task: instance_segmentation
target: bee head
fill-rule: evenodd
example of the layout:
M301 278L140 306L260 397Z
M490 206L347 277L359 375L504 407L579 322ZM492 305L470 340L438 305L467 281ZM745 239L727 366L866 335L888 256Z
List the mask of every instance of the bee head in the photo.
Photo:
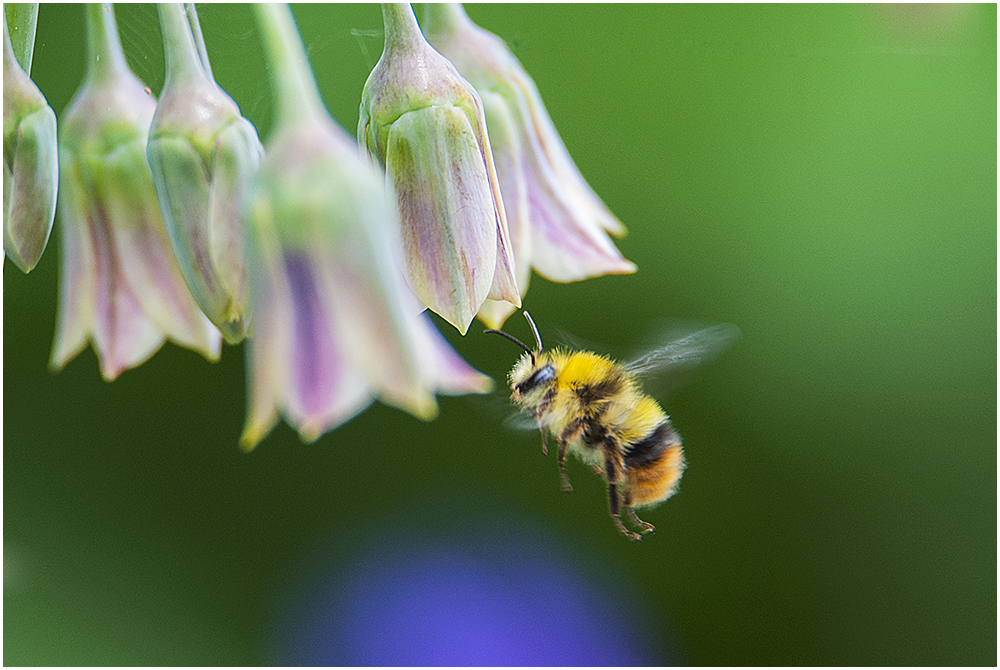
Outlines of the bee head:
M546 387L556 378L555 370L547 355L542 356L542 345L538 329L529 314L525 310L524 314L535 338L536 349L532 350L517 338L503 331L488 329L483 332L501 335L524 349L526 354L515 366L510 375L510 379L513 399L529 404L533 404L530 399L532 392Z

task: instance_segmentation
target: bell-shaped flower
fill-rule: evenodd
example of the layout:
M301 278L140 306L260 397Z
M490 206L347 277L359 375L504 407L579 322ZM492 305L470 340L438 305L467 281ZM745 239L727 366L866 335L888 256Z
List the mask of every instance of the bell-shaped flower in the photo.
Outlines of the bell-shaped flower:
M404 268L408 284L421 302L464 333L486 299L509 301L513 310L520 302L504 207L481 102L473 87L458 74L453 66L424 40L409 5L383 4L385 43L383 54L366 82L362 96L358 139L385 168L387 180L397 196L404 247Z
M221 334L198 309L182 278L168 244L145 154L147 134L157 103L126 65L110 5L87 5L86 14L88 57L85 79L61 118L59 203L61 238L61 260L59 310L50 366L58 371L92 340L104 379L111 381L123 371L141 364L160 348L166 338L216 361L221 347Z
M3 101L3 156L4 252L25 274L34 268L46 247L53 223L57 201L58 175L57 123L55 114L40 91L17 61L12 47L4 11Z
M463 394L488 391L491 381L468 366L434 328L405 285L398 266L398 218L382 173L325 111L290 11L286 5L262 4L256 10L271 74L276 119L247 209L248 257L254 327L248 343L248 414L241 444L253 449L282 415L309 442L358 414L376 398L427 420L436 414L435 393Z
M624 259L607 234L621 236L626 229L588 185L574 163L548 115L535 84L501 39L471 22L460 4L425 4L424 33L431 45L452 62L459 73L474 86L482 99L501 188L517 272L517 282L523 296L527 287L529 267L551 281L568 282L601 275L635 272L635 265ZM495 329L514 311L510 304L487 301L478 316Z
M230 344L238 342L245 337L249 321L246 306L245 246L240 207L264 152L253 125L242 116L237 104L214 82L206 54L198 52L201 39L193 4L158 4L165 54L166 80L150 129L147 155L167 235L185 281L199 306Z

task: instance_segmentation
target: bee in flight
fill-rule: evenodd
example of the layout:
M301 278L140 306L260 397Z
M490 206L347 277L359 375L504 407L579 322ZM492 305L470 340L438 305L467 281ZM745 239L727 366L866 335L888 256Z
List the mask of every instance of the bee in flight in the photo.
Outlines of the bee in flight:
M542 435L542 452L547 454L548 431L556 440L558 465L562 490L572 492L565 463L567 453L572 453L607 480L610 515L617 528L630 539L638 540L655 529L653 525L639 519L633 509L662 503L674 493L686 465L680 437L660 405L642 390L638 377L646 373L699 363L722 351L740 334L737 327L724 324L690 332L628 364L620 364L596 353L558 349L544 352L538 330L528 312L524 312L535 339L536 349L532 349L510 334L489 328L484 332L502 335L524 349L525 353L513 368L509 376L513 400L534 418ZM621 518L622 512L637 532L627 529Z

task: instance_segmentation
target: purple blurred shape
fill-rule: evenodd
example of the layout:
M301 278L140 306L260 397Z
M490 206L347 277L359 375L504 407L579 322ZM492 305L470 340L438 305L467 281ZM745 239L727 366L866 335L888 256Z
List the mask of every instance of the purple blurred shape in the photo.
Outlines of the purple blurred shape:
M479 533L472 541L443 538L434 543L424 532L417 541L410 532L387 532L345 561L326 561L298 575L296 591L280 623L277 662L284 665L432 666L605 666L660 665L647 643L643 621L609 585L586 573L564 552L555 551L549 538L516 527L485 536Z

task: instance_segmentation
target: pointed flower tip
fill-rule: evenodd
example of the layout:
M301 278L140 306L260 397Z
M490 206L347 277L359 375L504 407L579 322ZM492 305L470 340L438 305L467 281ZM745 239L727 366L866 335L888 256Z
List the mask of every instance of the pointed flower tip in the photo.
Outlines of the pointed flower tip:
M439 407L433 396L421 393L422 397L418 398L406 408L406 411L418 419L429 422L437 418L439 411Z
M467 385L464 390L469 393L482 394L488 394L492 392L496 385L495 381L490 377L484 374L476 373L475 377L467 380Z
M276 415L272 414L272 416L263 419L251 420L249 418L243 432L239 440L239 446L241 450L248 453L254 450L263 438L267 436L274 427L277 421Z
M476 317L490 329L499 330L510 316L516 311L517 307L506 301L486 300Z
M316 423L312 421L307 421L306 423L300 424L297 431L301 441L305 444L314 444L319 438L327 429L320 426Z
M254 450L262 438L264 436L254 433L243 432L239 440L239 447L243 452L248 453Z

